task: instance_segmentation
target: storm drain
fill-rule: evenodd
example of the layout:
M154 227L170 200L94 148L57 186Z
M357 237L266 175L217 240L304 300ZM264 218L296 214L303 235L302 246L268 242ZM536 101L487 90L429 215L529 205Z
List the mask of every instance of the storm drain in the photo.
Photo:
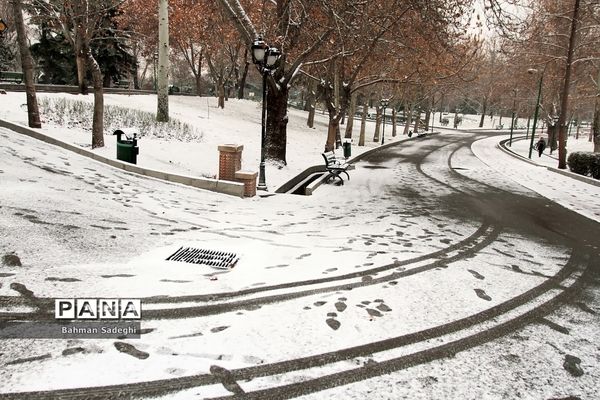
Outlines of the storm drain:
M235 253L188 247L181 247L165 260L170 261L174 261L206 265L216 268L225 269L232 268L238 262L239 258Z

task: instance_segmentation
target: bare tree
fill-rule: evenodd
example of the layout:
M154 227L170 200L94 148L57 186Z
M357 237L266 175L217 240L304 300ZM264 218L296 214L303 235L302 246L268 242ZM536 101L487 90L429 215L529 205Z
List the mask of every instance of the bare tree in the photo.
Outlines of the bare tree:
M168 87L169 73L168 75L169 65L169 37L168 0L159 0L159 33L158 60L158 72L157 95L158 99L157 106L157 114L156 119L160 122L165 122L169 121L169 108Z
M15 24L21 57L26 92L28 115L28 123L31 128L41 128L41 124L35 88L33 60L29 50L28 42L24 24L21 0L11 0Z

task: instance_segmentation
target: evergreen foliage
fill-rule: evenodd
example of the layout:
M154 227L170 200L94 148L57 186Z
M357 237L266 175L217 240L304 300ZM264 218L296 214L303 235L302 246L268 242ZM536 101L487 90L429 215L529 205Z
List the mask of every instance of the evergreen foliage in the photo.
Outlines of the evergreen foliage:
M569 154L568 161L569 169L573 172L581 175L590 176L596 179L600 179L600 153L586 152L574 152Z

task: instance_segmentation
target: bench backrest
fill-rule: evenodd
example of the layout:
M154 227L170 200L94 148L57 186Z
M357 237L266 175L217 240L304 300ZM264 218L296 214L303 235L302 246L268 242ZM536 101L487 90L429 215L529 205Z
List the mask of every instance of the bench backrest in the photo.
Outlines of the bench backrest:
M335 164L337 161L335 154L333 151L332 151L321 153L324 159L327 166L331 164Z

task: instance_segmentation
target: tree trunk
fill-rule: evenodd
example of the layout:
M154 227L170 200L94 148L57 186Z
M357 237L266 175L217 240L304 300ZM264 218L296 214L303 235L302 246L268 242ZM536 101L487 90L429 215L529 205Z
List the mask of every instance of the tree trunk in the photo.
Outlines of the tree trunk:
M246 81L249 67L250 63L246 61L245 62L242 74L238 84L239 84L237 96L238 99L244 99ZM245 51L245 55L244 60L248 60L247 59L247 48Z
M412 104L408 104L404 109L405 109L405 113L408 107L408 113L409 114L405 115L406 119L404 128L403 135L408 135L409 130L411 122L412 122L412 111L413 107Z
M429 129L429 124L431 117L431 109L428 109L426 113L425 120L425 131L428 131Z
M314 128L314 124L316 100L316 82L310 80L308 84L308 92L306 97L305 108L308 112L307 125L310 128Z
M139 71L139 65L137 61L137 54L136 57L136 62L134 63L133 70L133 84L134 89L140 89L140 85L138 73Z
M288 85L280 85L278 90L273 90L272 86L268 84L267 109L266 134L266 158L280 163L286 166L287 122L288 124L287 108L287 104L289 93Z
M563 86L561 94L561 105L558 123L559 133L559 160L558 169L567 169L566 156L566 150L567 130L566 121L568 109L572 62L575 46L576 33L578 20L579 8L580 0L575 0L573 15L571 22L571 31L569 40L569 44L566 62L566 66Z
M482 111L481 118L479 123L479 127L482 128L483 126L486 113L487 109L487 98L484 98L482 106Z
M334 150L335 143L337 142L336 137L339 130L339 125L340 117L334 117L330 116L328 124L328 133L324 151L326 152Z
M197 96L202 96L202 78L200 74L199 74L195 76L195 80L196 92Z
M353 129L354 117L356 113L357 94L352 94L351 97L350 106L348 114L348 121L346 125L345 134L345 138L347 139L352 139Z
M551 125L549 124L547 129L548 137L548 146L550 150L550 154L552 154L552 152L558 148L558 133L559 127L556 125Z
M600 81L598 81L598 92L595 98L595 104L593 120L593 124L591 130L591 138L594 144L594 152L600 152ZM578 128L579 130L580 121L578 121Z
M157 107L157 121L161 122L165 122L169 121L169 109L168 86L169 76L168 72L169 68L169 32L168 9L168 0L159 0L159 31L158 66L159 64L157 91L158 102Z
M87 81L85 77L87 69L86 58L83 47L83 43L77 43L83 40L77 34L76 43L76 61L78 81L79 92L82 94L87 95L88 93Z
M216 84L217 93L218 101L218 107L222 109L224 109L225 103L225 89L223 81L219 79Z
M92 74L93 85L94 89L94 109L93 114L92 137L92 149L104 146L103 114L104 109L103 94L103 78L101 70L97 62L94 58L89 47L86 50L88 63L89 63Z
M202 94L202 70L203 56L203 52L200 52L198 56L198 71L195 75L195 80L196 92L197 96L201 96Z
M359 141L358 146L364 146L365 144L366 130L366 120L368 112L368 102L366 98L363 101L363 110L361 118L361 125L360 130Z
M419 106L416 111L416 116L414 124L414 133L418 133L419 129L420 119L421 113L421 109Z
M17 38L20 52L26 92L26 98L28 114L28 125L32 128L41 128L41 124L36 94L34 81L33 60L30 53L28 45L23 17L21 0L12 0L14 18L17 34Z
M396 137L397 133L396 120L397 122L397 112L395 107L392 107L392 137Z
M381 109L379 105L376 106L376 110L375 129L373 138L373 142L379 142L380 136L381 113Z

